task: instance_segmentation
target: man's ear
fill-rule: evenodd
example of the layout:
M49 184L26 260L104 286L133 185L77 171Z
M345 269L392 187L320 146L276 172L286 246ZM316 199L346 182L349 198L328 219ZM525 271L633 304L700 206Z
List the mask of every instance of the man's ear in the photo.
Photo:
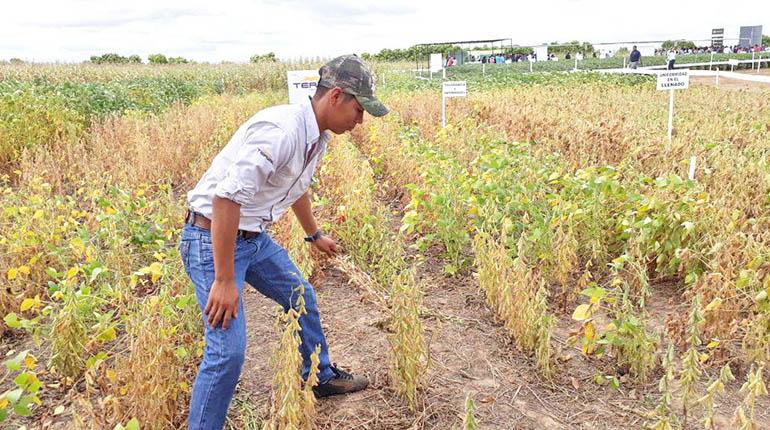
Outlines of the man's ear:
M337 87L335 87L330 90L328 94L331 104L334 105L341 103L342 99L344 93L341 88Z

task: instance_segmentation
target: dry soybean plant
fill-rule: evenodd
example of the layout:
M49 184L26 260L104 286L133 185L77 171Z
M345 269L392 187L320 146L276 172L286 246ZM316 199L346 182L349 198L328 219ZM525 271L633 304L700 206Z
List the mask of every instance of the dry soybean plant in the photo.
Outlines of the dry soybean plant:
M486 232L480 232L474 238L473 244L480 286L485 293L489 304L495 311L510 332L519 348L524 352L535 355L539 369L544 376L552 375L550 341L553 318L547 311L546 300L547 296L544 281L538 276L537 271L526 264L522 254L512 260L504 243L504 237L496 239ZM522 236L520 245L526 240Z
M320 349L317 345L315 351L311 357L311 370L305 383L301 376L302 359L299 349L301 341L299 335L300 330L299 319L306 314L304 303L304 288L297 289L299 295L297 301L296 308L290 308L285 314L280 308L276 323L276 330L282 338L274 350L271 363L274 370L273 379L273 402L271 406L270 417L263 425L263 430L306 429L312 429L315 425L315 398L312 388L319 383L317 377Z
M424 387L429 363L429 354L423 336L423 327L420 318L420 310L422 306L422 290L415 278L414 268L402 271L394 280L391 291L391 314L389 324L390 333L388 339L391 349L392 370L396 377L397 391L406 399L409 406L412 410L416 409L420 389Z

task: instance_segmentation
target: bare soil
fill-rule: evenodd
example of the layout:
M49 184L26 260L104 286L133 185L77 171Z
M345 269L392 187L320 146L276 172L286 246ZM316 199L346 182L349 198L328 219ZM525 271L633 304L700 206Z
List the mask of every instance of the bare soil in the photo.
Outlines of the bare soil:
M719 82L719 88L727 90L766 90L770 89L770 83L757 82L726 78L720 75ZM713 77L691 77L692 84L716 86L716 79ZM763 69L748 71L739 71L739 73L750 75L770 76L770 68L765 68Z
M388 345L385 330L387 315L364 288L350 281L349 277L332 262L327 262L314 283L332 360L348 370L365 375L371 380L370 387L362 392L319 400L318 407L319 427L323 429L451 429L461 427L466 393L471 393L476 406L476 418L481 429L616 429L641 428L658 402L657 382L661 374L659 368L646 383L638 383L620 374L610 358L587 357L567 342L570 331L579 328L569 315L553 309L558 321L552 341L554 347L556 376L546 381L538 373L533 360L520 352L487 305L472 271L451 278L442 273L443 263L436 255L428 255L418 274L424 286L424 308L423 322L430 351L431 366L421 404L416 411L410 411L392 389L388 368ZM271 347L277 339L272 329L274 317L271 301L250 290L245 295L249 343L240 394L259 404L268 403L271 371L267 363ZM663 330L668 319L688 310L670 284L653 285L649 308L651 325L656 331ZM743 397L738 391L746 372L736 375L737 381L728 386L727 394L718 401L717 428L734 428L731 416ZM618 389L593 382L597 374L618 376L622 382ZM760 428L770 428L766 398L757 409L761 415ZM702 428L702 423L691 419L686 428ZM386 204L396 208L401 205L395 196Z

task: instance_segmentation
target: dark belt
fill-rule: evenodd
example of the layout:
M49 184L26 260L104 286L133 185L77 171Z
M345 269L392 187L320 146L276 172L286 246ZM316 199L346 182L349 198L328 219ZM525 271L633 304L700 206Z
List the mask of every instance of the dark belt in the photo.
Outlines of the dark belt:
M207 230L211 231L211 220L199 213L192 211L188 210L185 220L185 223ZM239 229L236 236L246 239L250 239L258 236L261 232L249 231L241 230Z

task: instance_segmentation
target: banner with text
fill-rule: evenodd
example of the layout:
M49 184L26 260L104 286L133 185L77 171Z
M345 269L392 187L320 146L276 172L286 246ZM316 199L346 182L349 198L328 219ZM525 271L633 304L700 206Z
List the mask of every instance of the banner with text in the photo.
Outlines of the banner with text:
M308 97L312 97L315 93L317 88L317 83L319 79L319 75L317 70L297 70L293 71L287 71L287 77L289 97L289 103L292 104L302 103L307 101Z

